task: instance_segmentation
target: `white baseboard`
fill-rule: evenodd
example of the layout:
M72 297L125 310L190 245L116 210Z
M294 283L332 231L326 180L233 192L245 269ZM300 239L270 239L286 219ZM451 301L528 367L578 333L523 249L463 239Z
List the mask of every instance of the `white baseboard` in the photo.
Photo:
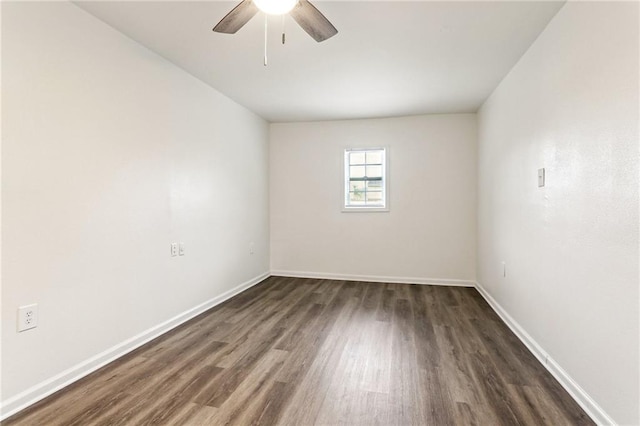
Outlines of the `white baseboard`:
M339 274L333 273L311 272L276 270L271 270L271 276L277 276L337 280L373 282L392 283L418 284L433 285L471 287L475 287L475 281L467 280L432 278L402 277L365 275Z
M597 425L616 425L614 421L560 365L549 356L546 352L507 312L488 292L484 289L480 283L476 282L475 287L491 307L528 349L541 363L591 418Z
M84 377L111 362L200 314L264 280L271 275L267 272L251 279L220 295L190 309L176 316L90 358L8 399L0 404L0 421L5 419L61 389Z

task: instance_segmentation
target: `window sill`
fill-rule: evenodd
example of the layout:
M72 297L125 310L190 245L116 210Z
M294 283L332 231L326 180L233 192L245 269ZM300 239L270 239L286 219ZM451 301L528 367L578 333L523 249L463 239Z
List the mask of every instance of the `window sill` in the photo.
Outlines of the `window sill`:
M342 210L343 213L370 213L389 212L389 207L343 207Z

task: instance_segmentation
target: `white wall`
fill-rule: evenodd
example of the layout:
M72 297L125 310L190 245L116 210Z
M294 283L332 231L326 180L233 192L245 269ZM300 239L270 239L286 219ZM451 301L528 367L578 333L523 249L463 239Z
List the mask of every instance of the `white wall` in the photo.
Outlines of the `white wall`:
M2 3L2 125L2 399L6 403L22 392L130 338L268 271L268 123L73 5L65 2ZM16 330L16 308L28 303L39 303L39 328L18 334ZM187 256L171 258L169 248L172 241L185 241ZM249 255L249 242L255 242L255 255ZM31 389L25 398L38 394L38 389Z
M471 282L475 279L475 234L476 114L461 114L346 121L272 124L270 138L271 266L274 273L322 276L354 276L421 282L455 282L450 279ZM345 213L341 212L343 152L345 148L387 146L389 159L390 211L382 213Z
M638 203L638 75L638 2L568 2L479 111L478 186L478 281L493 297L570 376L619 424L639 424L638 401L639 358ZM537 188L537 168L546 168L547 187ZM507 263L507 278L502 278L500 262Z

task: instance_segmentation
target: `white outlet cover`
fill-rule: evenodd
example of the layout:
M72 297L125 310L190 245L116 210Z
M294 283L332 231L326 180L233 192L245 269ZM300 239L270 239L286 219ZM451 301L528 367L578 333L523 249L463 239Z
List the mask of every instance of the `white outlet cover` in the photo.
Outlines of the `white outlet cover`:
M178 244L176 243L171 243L171 255L172 257L177 256L178 252Z
M37 327L38 321L38 315L37 304L33 304L22 306L18 308L18 332L20 332Z
M185 247L184 242L180 242L179 245L179 256L184 256L185 254Z

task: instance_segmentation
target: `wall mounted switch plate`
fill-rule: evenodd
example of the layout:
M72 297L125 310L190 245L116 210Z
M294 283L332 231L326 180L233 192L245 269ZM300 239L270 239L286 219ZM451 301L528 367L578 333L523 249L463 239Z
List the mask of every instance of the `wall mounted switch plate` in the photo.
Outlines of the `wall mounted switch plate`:
M542 169L538 169L538 187L544 187L545 185L545 168L540 168Z

